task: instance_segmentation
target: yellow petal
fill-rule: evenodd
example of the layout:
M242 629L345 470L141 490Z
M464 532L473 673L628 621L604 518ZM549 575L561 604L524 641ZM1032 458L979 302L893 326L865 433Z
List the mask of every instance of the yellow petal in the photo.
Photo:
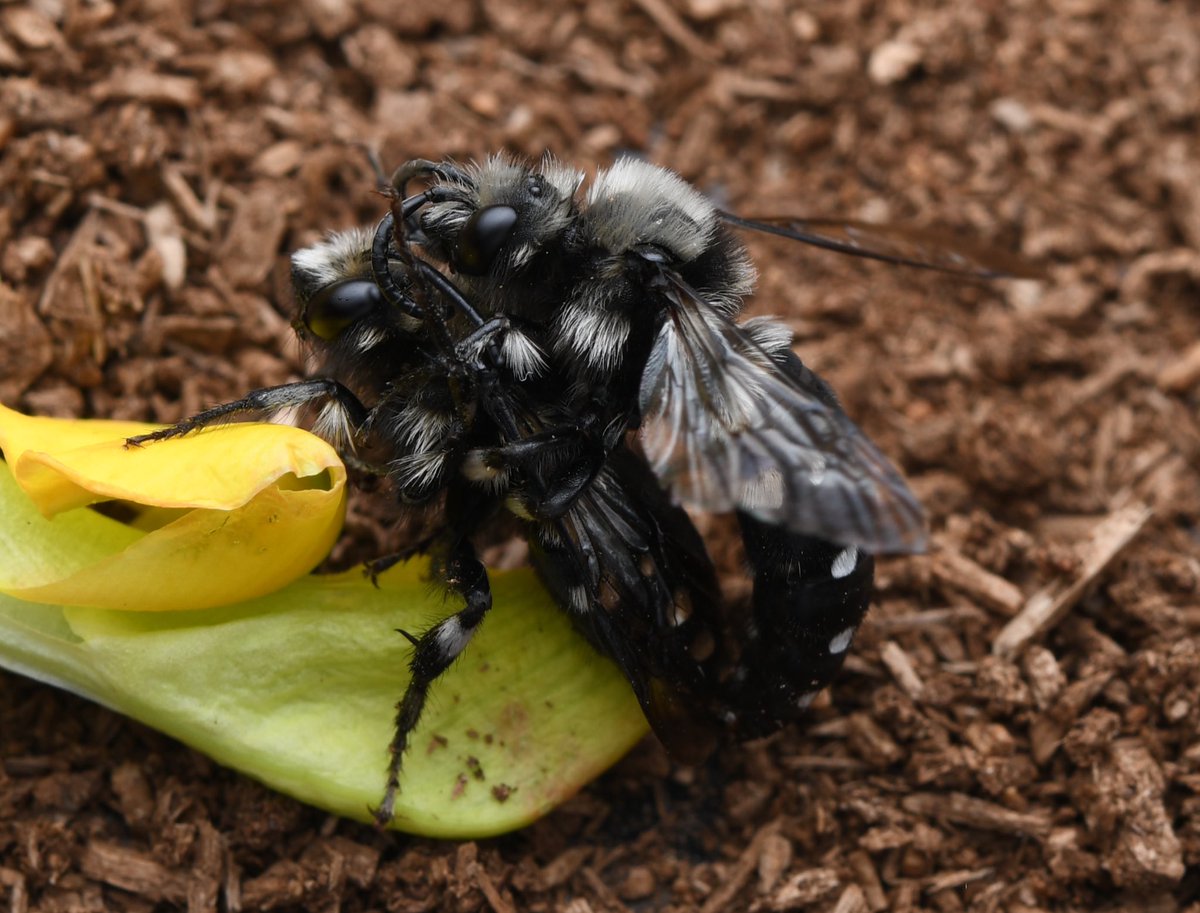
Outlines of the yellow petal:
M28 417L0 406L0 444L19 484L47 516L99 501L116 499L161 507L230 510L244 505L261 490L289 476L313 480L305 486L330 488L344 480L344 468L330 445L313 435L295 427L264 424L234 424L215 427L177 438L126 449L124 439L159 427L137 423Z
M328 553L340 530L344 512L345 471L332 447L296 427L236 424L127 450L124 437L147 431L149 426L127 423L34 419L0 407L0 442L14 477L45 516L34 514L27 503L10 502L6 516L20 514L21 525L0 532L0 590L29 601L150 611L192 609L224 604L269 593L313 568ZM144 535L77 507L112 498L157 508L187 509L178 518Z

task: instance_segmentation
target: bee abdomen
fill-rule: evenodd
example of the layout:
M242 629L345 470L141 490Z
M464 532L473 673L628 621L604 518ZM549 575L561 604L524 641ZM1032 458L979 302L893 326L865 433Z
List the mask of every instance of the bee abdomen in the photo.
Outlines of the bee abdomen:
M749 562L754 575L753 632L747 640L726 701L742 737L768 734L800 716L839 670L869 606L873 580L874 558L860 549L794 533L739 514Z

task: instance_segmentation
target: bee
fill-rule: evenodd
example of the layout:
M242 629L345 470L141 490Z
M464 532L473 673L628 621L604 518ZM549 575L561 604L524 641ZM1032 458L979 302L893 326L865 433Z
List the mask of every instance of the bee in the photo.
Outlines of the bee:
M722 742L764 736L797 719L838 671L869 605L875 554L920 552L927 541L922 509L897 470L847 416L832 389L793 353L789 328L769 318L738 321L756 274L732 227L767 232L850 254L983 277L1023 274L1020 263L948 239L848 221L746 220L723 212L675 173L636 159L621 159L582 191L584 173L548 158L534 166L498 156L473 166L415 160L398 168L389 185L390 211L377 226L340 232L292 255L297 331L314 356L314 379L262 390L129 443L179 435L237 413L320 404L314 429L362 468L389 477L404 504L438 507L439 529L406 552L371 564L372 572L407 554L428 553L435 573L465 606L411 640L411 679L398 706L384 796L374 815L381 824L391 819L404 755L432 684L463 651L492 605L486 572L472 539L500 515L516 516L526 527L532 563L550 592L594 646L622 668L656 734L675 757L698 762ZM737 519L754 585L749 613L723 612L713 564L687 510L732 513ZM414 180L427 188L409 196Z

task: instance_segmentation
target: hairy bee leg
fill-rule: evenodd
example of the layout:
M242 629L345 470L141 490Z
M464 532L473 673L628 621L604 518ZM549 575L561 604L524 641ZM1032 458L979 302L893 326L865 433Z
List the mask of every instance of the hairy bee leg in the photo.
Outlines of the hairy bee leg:
M125 442L126 449L147 443L181 436L236 415L251 412L265 412L326 400L337 406L339 422L357 429L367 418L367 410L350 390L333 379L322 378L255 390L241 399L206 410L164 429L128 438Z
M481 324L472 331L458 343L458 350L460 357L466 360L477 357L476 353L483 348L490 346L494 342L495 337L508 330L510 326L510 320L504 316L492 318Z
M528 436L520 441L475 451L474 458L490 471L516 473L521 479L521 505L527 518L542 521L554 521L564 516L581 494L594 479L604 463L606 453L602 443L586 430L572 426L564 426Z
M374 586L378 587L378 577L394 566L421 554L427 553L434 541L434 537L428 536L405 549L364 562L363 569L364 576L368 578Z
M738 513L748 558L754 576L753 629L726 697L743 737L768 734L802 715L819 691L829 684L842 665L856 631L867 613L873 584L874 558L857 548L794 533Z
M398 793L403 759L411 734L419 722L431 685L453 662L465 648L493 602L486 570L468 540L463 540L454 546L445 561L444 576L452 588L466 599L466 607L435 625L417 638L410 663L411 679L397 708L394 737L389 748L390 754L385 791L379 806L373 811L374 821L382 828L393 818L395 799Z
M387 478L391 471L386 465L374 463L364 460L352 453L339 450L337 455L347 467L363 474L379 478Z

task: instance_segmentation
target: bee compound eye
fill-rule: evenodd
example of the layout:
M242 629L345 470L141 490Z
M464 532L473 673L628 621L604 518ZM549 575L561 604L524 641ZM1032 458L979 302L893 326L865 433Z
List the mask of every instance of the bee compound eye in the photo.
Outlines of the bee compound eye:
M468 275L483 275L490 269L499 251L511 235L518 218L517 210L507 205L492 205L480 209L471 215L461 229L458 237L454 265L458 271Z
M317 337L327 340L336 339L346 328L369 313L382 303L382 296L378 287L373 281L357 279L337 282L320 289L308 301L304 308L302 317L304 325Z

